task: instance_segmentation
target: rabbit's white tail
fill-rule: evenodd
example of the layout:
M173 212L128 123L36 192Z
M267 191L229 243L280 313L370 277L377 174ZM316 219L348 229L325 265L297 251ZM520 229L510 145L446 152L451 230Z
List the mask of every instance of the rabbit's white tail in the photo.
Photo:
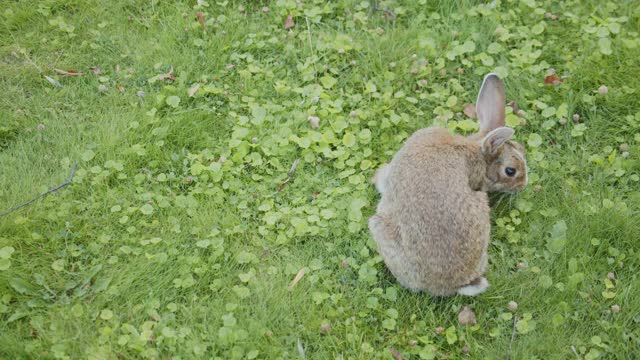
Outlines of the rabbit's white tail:
M488 282L485 277L482 277L476 280L475 280L470 284L459 289L458 288L457 294L465 296L475 296L480 294L486 291L490 286Z
M387 187L387 183L389 170L389 165L385 164L378 169L372 179L378 192L382 194L386 191Z

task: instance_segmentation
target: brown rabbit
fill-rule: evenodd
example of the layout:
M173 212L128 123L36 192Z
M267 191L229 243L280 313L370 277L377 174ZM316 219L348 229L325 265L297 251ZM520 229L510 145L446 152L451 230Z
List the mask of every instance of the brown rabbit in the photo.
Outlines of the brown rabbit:
M484 79L477 101L477 113L480 125L479 133L466 137L450 134L447 129L434 127L419 130L411 136L390 162L379 169L372 180L382 196L376 212L369 220L369 228L378 245L378 249L387 266L400 284L414 291L425 291L438 297L458 294L472 296L483 292L490 286L483 274L487 264L487 249L490 238L490 212L487 191L514 192L524 189L527 183L527 167L523 145L509 140L514 133L513 129L505 127L505 93L502 81L494 74L488 74Z

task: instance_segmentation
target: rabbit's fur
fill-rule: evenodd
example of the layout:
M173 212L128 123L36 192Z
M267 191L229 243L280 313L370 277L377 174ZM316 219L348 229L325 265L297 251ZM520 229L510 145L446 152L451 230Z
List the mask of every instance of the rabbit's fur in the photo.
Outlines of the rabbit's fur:
M424 291L437 296L448 296L457 293L464 295L476 295L485 291L489 284L483 276L487 263L487 249L490 237L490 212L487 191L515 192L523 189L527 183L527 170L524 149L520 144L509 140L514 130L504 127L505 113L505 96L503 83L495 74L485 76L477 101L477 111L481 131L468 137L453 135L446 129L434 127L419 130L408 139L389 164L379 168L373 180L382 197L376 212L369 220L369 228L378 245L378 249L387 266L400 284L415 291Z

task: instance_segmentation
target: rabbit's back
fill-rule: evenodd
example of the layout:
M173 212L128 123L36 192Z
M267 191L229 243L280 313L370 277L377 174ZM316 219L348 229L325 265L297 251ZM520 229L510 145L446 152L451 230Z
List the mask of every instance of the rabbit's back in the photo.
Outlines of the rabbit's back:
M489 241L490 225L488 200L486 193L472 190L468 181L477 153L463 137L449 135L446 129L428 128L419 131L412 135L391 162L387 180L387 190L383 195L378 209L380 214L389 218L397 227L398 234L397 243L386 249L380 249L385 260L390 257L393 264L387 264L390 269L407 287L419 290L427 290L436 295L450 295L482 274L486 260L481 259Z

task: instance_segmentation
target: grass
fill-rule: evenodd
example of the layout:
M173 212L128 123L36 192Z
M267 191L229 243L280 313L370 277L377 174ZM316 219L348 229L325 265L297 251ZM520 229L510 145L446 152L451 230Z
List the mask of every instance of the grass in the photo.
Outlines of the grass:
M0 212L64 181L76 161L80 164L72 185L0 220L0 358L296 358L301 344L308 358L391 358L393 348L405 358L504 358L511 346L511 358L632 358L640 353L639 255L640 110L636 104L640 83L640 8L637 2L553 1L496 2L496 6L468 1L380 1L397 15L395 21L367 8L369 2L246 2L72 1L51 0L39 2L11 1L1 13L0 35ZM524 112L508 117L518 139L527 146L531 185L516 197L493 196L494 222L488 277L493 287L480 297L439 299L403 290L386 270L366 229L366 218L374 211L377 195L368 180L377 166L389 160L412 131L438 123L465 134L478 126L461 112L474 99L483 75L493 70L505 78L508 95ZM462 327L456 317L464 305L477 315L477 325ZM557 86L543 84L550 67L566 79ZM295 175L278 191L295 159L300 158ZM83 71L82 76L57 76L55 69ZM175 79L152 81L172 68ZM293 14L294 27L283 30L286 15ZM319 129L311 129L308 116L319 117ZM291 290L289 285L302 268L305 274ZM208 33L195 17L203 11ZM514 313L506 308L511 300L519 305ZM44 75L57 79L62 89L47 81ZM192 98L188 94L196 83L201 85ZM513 317L518 319L512 344Z

